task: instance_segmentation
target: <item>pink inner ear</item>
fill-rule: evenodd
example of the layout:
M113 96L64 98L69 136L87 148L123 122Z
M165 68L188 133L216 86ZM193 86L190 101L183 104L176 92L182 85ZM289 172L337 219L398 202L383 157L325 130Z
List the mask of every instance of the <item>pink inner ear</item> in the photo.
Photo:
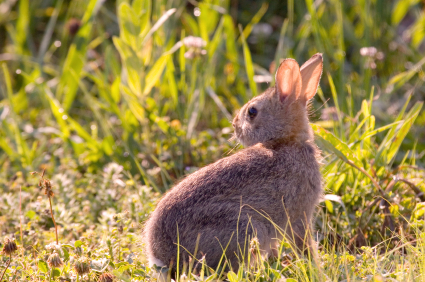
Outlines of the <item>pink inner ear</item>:
M284 82L278 83L277 82L278 91L281 102L282 102L293 92L292 77L291 71L290 69L286 69L279 72L279 81L285 80Z
M318 53L313 56L301 67L302 85L302 90L301 92L306 102L312 98L313 98L316 93L322 73L323 65L323 61L322 54Z
M280 101L282 102L288 97L292 96L296 99L299 95L301 91L301 79L300 70L298 64L295 60L291 59L285 59L281 64L276 74L276 89L279 96Z

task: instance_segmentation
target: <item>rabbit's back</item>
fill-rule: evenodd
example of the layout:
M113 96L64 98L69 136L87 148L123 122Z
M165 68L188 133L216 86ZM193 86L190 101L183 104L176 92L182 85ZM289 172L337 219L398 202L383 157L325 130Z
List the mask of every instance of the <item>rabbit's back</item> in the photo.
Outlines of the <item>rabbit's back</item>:
M228 245L226 253L231 262L236 263L240 245L246 244L246 235L252 237L254 231L261 230L263 238L276 238L277 233L271 221L280 226L286 225L288 215L293 218L312 213L321 192L321 178L316 158L318 154L314 144L306 142L304 145L296 144L274 148L274 144L258 144L203 168L185 178L163 197L146 225L145 234L148 254L151 261L159 261L168 266L172 260L176 265L177 249L177 241L180 245L181 261L188 259L186 250L192 254L196 247L196 240L200 233L197 259L205 253L207 265L216 266L221 258L224 248ZM252 222L263 226L257 229Z

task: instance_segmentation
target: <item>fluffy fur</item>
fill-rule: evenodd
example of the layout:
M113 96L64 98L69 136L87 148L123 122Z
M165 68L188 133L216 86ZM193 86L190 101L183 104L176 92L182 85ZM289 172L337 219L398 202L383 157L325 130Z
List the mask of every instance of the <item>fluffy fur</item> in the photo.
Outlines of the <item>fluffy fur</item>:
M237 268L239 261L243 261L249 253L249 241L256 236L263 256L276 255L278 240L282 238L280 230L289 238L300 251L310 248L313 252L312 242L306 234L310 229L314 210L322 194L321 175L319 169L320 152L314 143L314 136L308 121L306 103L316 92L322 69L322 54L316 54L300 69L294 60L288 59L282 62L276 74L276 85L244 105L234 119L233 124L236 136L246 148L231 156L222 159L201 169L182 180L163 197L147 222L144 231L144 236L148 257L151 265L165 266L176 265L178 248L180 244L180 266L189 260L189 255L194 255L198 260L204 257L207 265L214 268L218 265L224 252L231 268ZM258 111L256 117L249 117L248 110L253 107ZM195 252L198 233L200 237L196 255Z

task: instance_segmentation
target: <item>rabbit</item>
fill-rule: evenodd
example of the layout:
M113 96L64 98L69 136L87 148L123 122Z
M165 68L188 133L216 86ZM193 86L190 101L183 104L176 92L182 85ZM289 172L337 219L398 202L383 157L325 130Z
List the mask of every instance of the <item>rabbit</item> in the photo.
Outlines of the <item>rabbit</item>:
M248 252L250 241L254 239L259 246L260 255L264 257L277 256L279 242L285 235L300 253L308 251L315 252L314 243L310 236L314 210L322 195L322 177L320 171L321 154L314 142L314 135L308 119L307 106L310 99L316 94L323 67L322 53L313 55L301 68L294 59L285 59L280 65L276 73L275 85L245 104L237 114L232 123L237 139L244 145L245 149L198 170L185 178L164 195L147 221L143 232L146 250L150 266L167 267L171 265L174 270L188 262L190 256L197 261L203 259L205 264L213 268L226 261L231 269L237 269L240 262L247 261L247 255L255 255L255 252Z

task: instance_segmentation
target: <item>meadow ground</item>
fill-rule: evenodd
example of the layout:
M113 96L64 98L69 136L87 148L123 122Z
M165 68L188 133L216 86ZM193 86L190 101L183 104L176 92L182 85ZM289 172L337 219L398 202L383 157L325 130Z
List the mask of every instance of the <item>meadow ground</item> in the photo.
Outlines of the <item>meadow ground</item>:
M231 273L205 267L200 273L180 270L180 281L415 281L425 281L425 168L425 113L422 109L425 91L423 66L425 62L425 4L418 0L289 1L209 0L202 1L128 0L107 1L89 0L2 0L0 6L0 232L3 251L0 257L1 281L151 281L154 270L147 267L140 236L143 223L164 192L185 175L240 149L231 139L231 117L243 104L273 83L275 67L280 58L291 57L303 62L318 51L324 54L324 70L318 94L312 103L311 119L317 143L323 151L323 173L325 196L317 210L315 237L319 244L319 256L316 262L296 255L286 241L281 243L281 257L268 261L258 260Z

